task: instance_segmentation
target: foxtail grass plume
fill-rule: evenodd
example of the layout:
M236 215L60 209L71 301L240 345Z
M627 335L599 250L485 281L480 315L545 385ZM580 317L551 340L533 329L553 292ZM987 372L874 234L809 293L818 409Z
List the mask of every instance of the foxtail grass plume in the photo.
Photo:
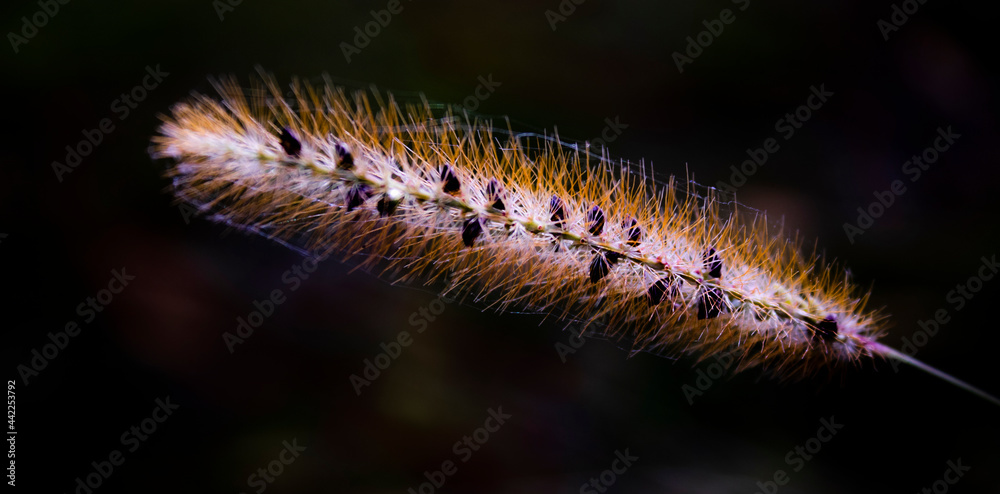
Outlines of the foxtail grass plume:
M797 378L875 357L892 358L914 365L999 404L994 397L878 342L886 317L866 308L867 293L852 284L845 272L801 252L799 243L768 226L766 218L687 180L652 181L651 175L628 162L613 162L582 147L564 144L555 137L520 135L451 111L439 114L428 103L401 105L391 96L346 90L335 85L294 82L287 97L272 78L264 74L253 89L242 89L234 79L214 83L218 96L199 95L176 105L153 139L153 157L169 159L174 195L211 219L316 254L336 254L394 282L440 286L444 293L497 310L533 311L610 337L627 340L636 351L691 355L696 361L724 353L737 359L739 370L759 365L781 378Z

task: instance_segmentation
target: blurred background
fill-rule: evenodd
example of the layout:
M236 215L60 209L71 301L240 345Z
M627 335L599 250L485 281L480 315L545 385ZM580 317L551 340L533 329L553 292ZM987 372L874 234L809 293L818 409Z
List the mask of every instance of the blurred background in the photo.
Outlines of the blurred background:
M330 258L292 292L281 276L305 259L276 243L227 231L172 204L163 164L152 161L147 148L163 114L194 91L210 93L209 76L236 75L248 86L258 64L284 81L323 75L448 103L463 103L486 78L500 84L474 108L482 115L509 115L522 130L553 129L576 141L605 137L611 154L710 185L727 180L770 137L781 147L739 187L739 201L763 211L848 268L859 285L872 288L871 307L883 307L894 325L885 341L899 347L942 308L950 321L917 352L917 357L998 395L996 302L1000 281L988 281L960 307L947 297L998 251L996 78L990 18L976 2L896 3L887 2L629 1L385 2L271 2L223 0L144 2L12 0L3 4L3 87L10 98L0 150L0 264L3 275L4 379L16 382L17 487L29 492L264 492L455 493L582 492L918 492L937 483L957 492L997 492L1000 480L998 407L912 369L871 364L803 382L783 383L755 371L711 381L701 394L686 394L711 364L625 352L607 341L590 340L561 359L556 345L569 343L568 333L536 316L484 313L473 307L447 305L410 344L359 396L349 380L403 331L415 332L413 313L438 308L433 292L395 286ZM277 288L288 297L233 353L222 339ZM849 238L843 227L899 179L907 189L863 234ZM903 165L949 127L962 136L913 182ZM500 409L511 417L469 456L453 447ZM68 153L105 120L112 126L75 166L64 170ZM778 122L807 102L814 86L833 94L794 127ZM636 458L623 474L601 476L625 450ZM828 443L812 439L830 417L842 426ZM120 293L107 297L114 270L134 277ZM941 479L956 460L971 468L952 486ZM345 49L368 24L374 36L359 50ZM78 305L101 295L100 312ZM79 325L77 336L60 337L69 322ZM458 467L452 474L436 474L449 459ZM445 482L432 487L424 473Z

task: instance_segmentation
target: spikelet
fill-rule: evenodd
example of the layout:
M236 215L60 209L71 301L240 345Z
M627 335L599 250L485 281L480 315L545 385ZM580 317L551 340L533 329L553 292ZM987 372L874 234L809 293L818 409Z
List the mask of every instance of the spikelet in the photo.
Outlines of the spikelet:
M175 106L153 139L153 157L171 159L174 194L215 220L318 254L336 253L395 282L439 285L445 293L498 310L534 311L630 342L637 351L690 354L697 360L724 353L738 358L738 369L761 365L781 377L800 377L808 373L877 356L914 360L876 342L883 331L883 316L865 309L867 295L857 290L843 273L801 253L797 243L769 230L763 214L750 214L685 180L652 185L645 175L549 137L521 136L449 114L439 119L428 104L400 106L393 98L350 93L329 83L317 86L295 82L288 98L267 75L249 97L233 79L215 84L220 99L200 95Z

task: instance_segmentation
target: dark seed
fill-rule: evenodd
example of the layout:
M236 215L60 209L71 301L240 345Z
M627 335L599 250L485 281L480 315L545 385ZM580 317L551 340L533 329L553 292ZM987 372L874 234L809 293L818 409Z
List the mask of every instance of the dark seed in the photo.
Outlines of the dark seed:
M463 224L462 237L463 242L467 247L471 247L474 243L476 239L482 232L482 226L480 218L476 217L468 220Z
M626 233L627 237L626 243L631 246L635 247L639 245L642 233L642 231L638 224L637 220L633 218L623 226L628 229Z
M714 318L720 315L723 303L722 292L718 287L708 287L698 299L698 310L697 319L701 320Z
M705 269L707 272L707 276L714 278L720 278L722 273L722 262L715 249L711 248L704 254Z
M596 283L607 275L610 271L610 264L604 253L597 253L590 264L590 278L591 282Z
M836 340L838 333L838 327L836 319L833 315L829 315L814 325L814 331L812 335L812 339L821 338L828 343Z
M669 288L670 298L675 298L678 294L678 289L676 284L670 282L669 278L661 278L650 286L647 292L648 296L649 305L654 306L660 304L667 293Z
M609 262L612 264L616 263L622 256L623 255L616 252L610 251L606 251L605 255Z
M491 179L488 183L485 190L485 195L489 201L493 201L492 206L495 210L503 211L505 210L505 206L502 200L503 192L503 186L495 179Z
M346 208L348 212L352 211L363 204L370 196L370 189L369 185L359 184L351 187L346 194Z
M400 201L389 199L385 193L379 200L376 205L378 211L381 216L389 216L393 214L398 206Z
M352 154L348 151L346 147L339 143L335 145L335 152L337 156L338 160L338 167L344 169L350 169L354 167L354 160Z
M288 128L284 127L280 136L280 143L286 154L292 157L297 157L301 151L301 144L298 139L294 136Z
M485 188L485 194L488 199L493 199L499 197L501 191L501 187L499 183L495 178L491 178L487 184Z
M603 230L605 222L605 216L602 210L597 205L587 212L587 219L588 229L592 235L599 235Z
M553 195L550 202L551 221L558 227L563 227L565 222L565 211L563 201L557 196Z
M440 168L440 179L443 184L443 191L446 193L452 194L460 191L460 181L452 168L448 165L445 165Z

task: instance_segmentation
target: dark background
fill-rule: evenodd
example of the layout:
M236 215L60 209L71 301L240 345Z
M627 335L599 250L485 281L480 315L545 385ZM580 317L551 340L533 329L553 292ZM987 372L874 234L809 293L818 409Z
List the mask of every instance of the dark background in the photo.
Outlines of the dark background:
M482 425L491 406L513 416L439 491L443 492L570 492L611 465L616 449L640 458L608 492L753 492L779 468L791 472L784 455L815 435L821 418L833 416L845 427L778 492L917 492L942 478L948 459L972 466L952 492L996 492L1000 484L998 407L914 370L873 364L808 381L785 384L753 370L715 383L690 405L681 390L708 367L690 360L628 354L607 341L591 340L563 363L553 348L568 335L530 315L499 315L453 304L358 398L347 379L402 330L413 330L408 316L433 300L432 292L398 287L330 259L232 355L220 337L281 283L281 274L303 258L264 239L232 233L199 217L186 222L147 147L162 114L193 91L209 92L207 76L236 75L247 85L258 63L279 78L333 76L444 102L461 103L489 73L502 84L477 110L484 115L509 115L525 129L558 128L561 137L593 140L615 116L629 127L608 146L614 155L713 184L775 132L774 122L806 101L810 86L822 84L835 95L751 178L738 195L850 268L858 285L872 288L871 304L892 316L887 343L897 345L938 309L948 309L953 319L917 356L996 394L997 283L992 280L959 312L944 297L998 250L994 24L982 3L930 0L886 41L875 23L891 15L891 2L752 2L681 74L670 57L732 2L622 2L587 0L552 30L544 14L559 2L411 2L348 64L339 48L387 2L243 2L220 19L211 1L125 2L73 0L22 46L1 48L7 108L0 154L0 263L3 275L4 378L17 381L18 488L25 492L68 492L114 449L125 450L119 436L149 415L159 397L180 406L95 492L254 492L247 477L277 457L285 440L307 447L265 492L406 492L453 455L452 444ZM963 137L864 234L850 244L842 226L899 178L903 162L932 143L937 127L950 125ZM26 386L16 370L69 321L83 322L74 309L122 268L137 278ZM51 167L105 116L115 119L115 129L60 183ZM110 105L157 64L170 75L122 121ZM41 10L36 2L16 0L3 5L3 33L21 31L22 18Z

